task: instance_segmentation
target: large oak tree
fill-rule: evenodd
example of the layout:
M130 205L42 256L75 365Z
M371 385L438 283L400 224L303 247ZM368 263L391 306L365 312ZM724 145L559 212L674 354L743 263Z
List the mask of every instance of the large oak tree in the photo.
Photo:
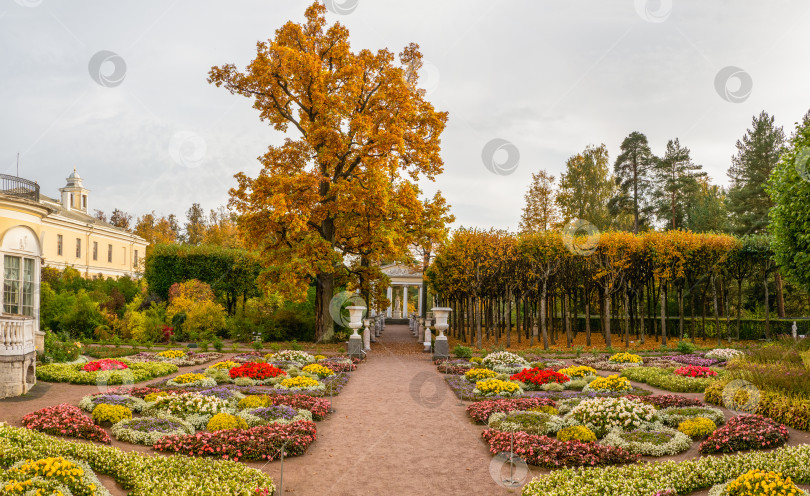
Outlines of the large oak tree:
M270 270L263 276L285 294L301 297L313 278L316 284L316 339L328 338L333 326L328 311L336 276L346 271L346 254L355 253L355 248L373 246L381 250L393 246L386 239L397 239L399 250L409 227L399 221L403 208L419 204L417 181L422 178L432 179L441 172L440 139L448 114L436 111L417 87L416 75L422 63L417 44L406 46L397 61L388 49L351 51L348 29L340 24L326 25L325 6L316 2L306 10L304 24L289 22L277 30L273 39L257 43L257 56L242 73L232 64L211 68L209 81L232 92L252 99L261 119L288 136L282 145L268 147L267 153L260 158L262 169L256 178L237 173L238 187L231 191L231 204L240 216L240 225L248 242L260 249ZM367 210L370 204L381 213L373 217L379 229L358 229L357 222L369 219L355 212ZM353 237L359 233L375 239L360 240Z

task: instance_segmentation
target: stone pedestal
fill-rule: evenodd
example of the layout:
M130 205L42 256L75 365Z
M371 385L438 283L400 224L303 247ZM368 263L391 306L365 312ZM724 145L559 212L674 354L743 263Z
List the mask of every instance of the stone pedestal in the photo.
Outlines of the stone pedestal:
M364 351L370 351L371 349L370 345L371 341L370 319L364 319L363 340L363 347Z
M429 352L431 351L432 339L432 334L430 329L427 325L425 328L424 335L424 352Z
M43 354L45 350L44 342L45 338L45 332L37 330L33 333L35 334L35 349L38 354Z
M434 343L434 348L433 359L449 358L449 344L448 340L446 336L437 336Z
M0 356L0 398L3 398L22 395L28 392L36 383L35 366L36 368L36 351L24 355Z
M360 335L353 335L349 338L347 354L352 358L362 358L365 356L363 352L363 340Z

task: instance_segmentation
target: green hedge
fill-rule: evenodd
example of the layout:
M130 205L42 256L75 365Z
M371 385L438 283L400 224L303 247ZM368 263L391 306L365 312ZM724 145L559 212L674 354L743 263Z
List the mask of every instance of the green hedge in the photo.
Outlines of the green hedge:
M621 375L633 381L646 383L651 386L675 392L703 392L712 383L717 379L703 378L697 378L675 375L674 368L663 368L638 366L640 367L629 367L622 370Z
M261 265L256 255L245 250L224 248L220 246L160 244L153 247L145 260L145 269L144 274L150 289L164 299L168 297L169 288L175 283L193 279L197 279L210 285L216 294L224 299L230 314L237 299L241 297L258 295L256 280L262 269Z
M38 380L49 382L63 382L77 384L106 384L111 385L135 383L171 374L178 371L178 366L168 363L146 362L126 362L129 368L121 370L86 372L81 370L85 363L73 364L55 364L43 365L36 368L36 376Z

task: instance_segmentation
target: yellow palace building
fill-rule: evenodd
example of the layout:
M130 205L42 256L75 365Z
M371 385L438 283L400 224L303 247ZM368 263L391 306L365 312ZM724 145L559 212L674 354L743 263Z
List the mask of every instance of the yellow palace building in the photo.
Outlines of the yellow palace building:
M0 319L0 398L26 392L35 382L34 374L37 338L39 327L39 293L41 266L60 268L71 266L78 270L86 277L102 277L138 276L147 244L143 238L99 220L88 214L89 190L83 187L82 179L74 169L67 179L58 199L41 195L38 183L23 178L0 174L0 259L2 280L2 315Z

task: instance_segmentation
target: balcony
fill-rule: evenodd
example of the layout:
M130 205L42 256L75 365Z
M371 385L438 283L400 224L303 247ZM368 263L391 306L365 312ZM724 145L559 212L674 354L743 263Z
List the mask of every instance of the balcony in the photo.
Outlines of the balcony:
M39 202L40 187L37 183L20 177L3 174L0 174L0 194L11 196L36 202Z
M31 353L36 350L36 319L3 314L0 318L0 356L23 356Z

